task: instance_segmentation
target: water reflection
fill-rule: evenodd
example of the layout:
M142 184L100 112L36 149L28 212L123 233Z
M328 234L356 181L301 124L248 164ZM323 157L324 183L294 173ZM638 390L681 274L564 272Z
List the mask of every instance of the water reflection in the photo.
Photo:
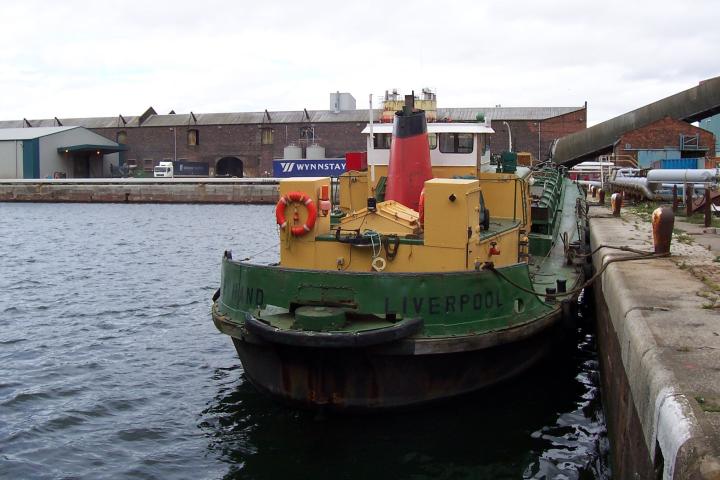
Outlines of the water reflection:
M209 439L208 449L229 465L225 479L309 478L322 479L411 478L415 479L476 478L608 478L605 471L607 448L599 396L593 336L581 332L579 342L566 346L528 373L508 383L458 399L408 411L368 415L318 417L316 413L288 408L259 393L241 376L241 366L216 371L216 378L222 379L221 388L203 413L201 427Z

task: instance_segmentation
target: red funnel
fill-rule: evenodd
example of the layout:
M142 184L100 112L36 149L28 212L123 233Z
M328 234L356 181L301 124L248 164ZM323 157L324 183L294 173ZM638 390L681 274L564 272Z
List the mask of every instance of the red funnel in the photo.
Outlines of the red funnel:
M432 174L425 112L421 110L413 111L414 96L406 96L406 104L402 111L395 112L393 131L385 197L386 200L394 200L417 211L419 202L419 197L425 181L433 178Z

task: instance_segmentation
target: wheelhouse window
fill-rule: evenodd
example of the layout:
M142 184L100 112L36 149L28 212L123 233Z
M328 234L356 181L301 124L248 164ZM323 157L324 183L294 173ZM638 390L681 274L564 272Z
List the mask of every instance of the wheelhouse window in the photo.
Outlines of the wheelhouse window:
M439 133L439 148L442 153L458 153L465 154L473 152L473 133Z
M388 133L374 133L374 149L390 149L391 146L392 134Z

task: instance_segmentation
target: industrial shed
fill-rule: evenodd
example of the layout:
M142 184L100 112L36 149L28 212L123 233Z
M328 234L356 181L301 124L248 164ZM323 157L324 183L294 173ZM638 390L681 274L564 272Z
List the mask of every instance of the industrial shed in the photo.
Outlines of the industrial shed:
M331 97L331 110L311 110L213 113L159 114L151 107L139 116L120 115L113 117L26 119L18 120L0 120L0 130L25 126L48 127L67 125L83 126L127 148L120 155L120 164L131 172L152 175L153 169L161 161L175 161L176 175L235 177L269 175L273 168L273 159L284 158L284 148L293 145L305 151L314 146L322 147L327 158L342 158L346 152L359 151L366 149L366 138L361 132L368 123L370 112L366 109L352 109L353 102L338 103ZM487 107L437 108L435 117L444 121L463 122L477 122L479 116L491 120L495 135L490 136L490 150L495 153L508 149L511 143L514 151L531 153L540 160L547 159L551 145L556 139L586 128L587 105L572 107ZM373 111L373 121L380 123L383 109L382 104Z
M111 165L117 168L119 160L118 152L125 150L124 146L82 127L70 126L17 128L0 129L0 178L23 179L52 178L99 178L111 176Z

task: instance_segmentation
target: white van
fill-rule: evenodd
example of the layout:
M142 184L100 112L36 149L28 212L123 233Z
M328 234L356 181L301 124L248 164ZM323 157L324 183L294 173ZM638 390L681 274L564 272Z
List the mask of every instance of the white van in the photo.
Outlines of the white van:
M163 177L172 178L174 177L173 162L166 161L168 162L160 162L154 169L154 177Z

